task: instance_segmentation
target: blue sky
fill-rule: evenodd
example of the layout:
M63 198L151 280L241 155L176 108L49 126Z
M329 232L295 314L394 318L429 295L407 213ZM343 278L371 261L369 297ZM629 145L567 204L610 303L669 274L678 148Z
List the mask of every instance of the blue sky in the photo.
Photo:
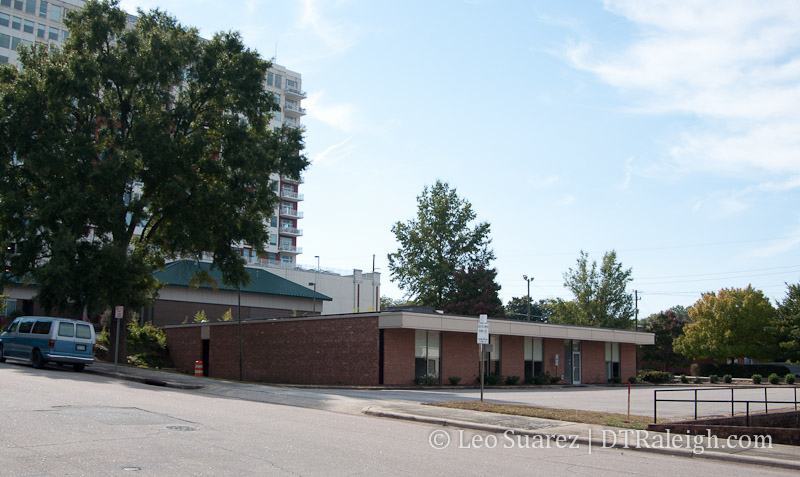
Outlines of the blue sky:
M633 269L631 289L641 290L640 317L677 305L691 306L703 292L751 284L775 300L784 297L787 283L800 283L800 3L789 1L610 1L534 2L512 1L284 1L122 0L124 9L160 7L207 36L221 30L238 30L252 49L303 75L307 155L314 161L305 175L300 264L314 264L318 254L323 268L372 270L372 254L382 274L382 294L400 299L402 292L391 282L386 255L397 249L391 224L413 218L421 189L441 178L472 203L480 221L490 222L502 301L527 293L523 273L533 277L532 298L571 297L563 285L563 273L574 265L581 249L600 262L605 251L615 249L622 264Z

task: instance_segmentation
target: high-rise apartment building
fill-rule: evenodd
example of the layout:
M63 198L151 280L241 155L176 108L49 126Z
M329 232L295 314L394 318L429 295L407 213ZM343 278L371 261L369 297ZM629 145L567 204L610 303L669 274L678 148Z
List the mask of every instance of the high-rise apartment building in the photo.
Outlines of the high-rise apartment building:
M17 48L21 45L62 46L69 34L63 22L68 11L82 8L85 0L0 0L0 63L18 64ZM242 256L250 263L260 263L271 267L292 268L296 266L296 258L302 251L297 242L302 233L297 221L304 216L297 205L304 199L298 190L302 181L276 175L272 176L274 191L281 199L269 222L270 240L266 255L258 256L248 244L241 247ZM277 129L284 125L290 127L300 127L300 118L306 113L300 102L307 97L301 86L301 75L274 63L265 77L265 87L273 93L281 109L272 119L270 127ZM128 23L135 23L137 17L128 15Z

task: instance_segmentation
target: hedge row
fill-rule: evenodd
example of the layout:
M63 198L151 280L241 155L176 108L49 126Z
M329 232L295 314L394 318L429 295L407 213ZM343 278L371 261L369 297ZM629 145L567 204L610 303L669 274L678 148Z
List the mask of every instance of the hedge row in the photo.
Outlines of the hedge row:
M786 366L778 365L768 365L758 364L750 365L728 364L721 365L709 364L698 364L696 363L691 365L691 374L695 376L728 375L737 378L750 378L755 374L765 375L767 376L774 373L783 377L791 372Z

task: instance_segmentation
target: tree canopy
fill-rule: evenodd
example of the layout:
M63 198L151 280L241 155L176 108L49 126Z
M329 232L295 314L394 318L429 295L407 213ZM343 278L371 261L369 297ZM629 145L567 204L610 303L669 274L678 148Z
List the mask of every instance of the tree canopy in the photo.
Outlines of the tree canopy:
M774 322L775 310L764 293L749 286L745 289L732 288L704 294L689 310L690 323L684 327L684 336L677 338L674 347L676 351L693 359L710 358L721 361L738 358L750 358L760 360L772 359L776 353L776 343L770 327Z
M684 330L687 320L682 318L678 313L671 309L660 313L652 315L646 319L645 330L654 334L655 344L651 345L642 346L642 360L660 363L663 371L671 371L674 366L679 366L688 364L687 358L674 350L674 344L675 340L684 334Z
M454 289L447 298L447 302L442 310L448 313L476 316L486 314L491 317L502 317L504 309L498 294L501 287L496 282L497 271L493 269L487 269L482 264L470 269L456 271L454 278Z
M417 197L418 203L417 217L404 223L398 221L391 229L400 245L397 252L388 254L391 281L397 281L409 298L419 305L435 307L441 309L446 305L446 297L455 291L454 278L457 271L481 266L488 267L495 254L489 247L491 240L489 236L490 225L482 221L471 228L470 223L477 217L470 203L458 197L455 189L451 189L447 183L438 180L431 188L425 187L421 195Z
M787 294L782 301L778 303L775 330L778 337L782 357L795 361L800 360L800 284L787 284Z
M508 319L527 320L528 316L528 304L530 301L530 321L535 322L548 322L552 310L547 305L547 301L543 300L535 301L531 298L527 296L521 297L512 297L505 306L505 314Z
M564 275L564 285L574 294L574 299L568 302L561 299L554 300L550 305L553 312L550 321L554 323L572 324L622 329L630 329L634 311L632 294L626 292L626 286L631 280L632 270L623 268L617 260L616 252L612 250L604 254L602 263L598 270L597 261L589 262L588 254L581 251L575 269L570 268Z
M232 246L244 242L263 252L269 237L265 226L278 200L271 188L271 173L297 178L309 162L302 154L302 131L288 128L273 132L268 124L272 113L280 108L263 86L269 63L244 46L238 33L221 33L206 41L159 10L141 14L135 24L126 26L127 15L112 1L89 0L82 9L70 11L65 22L71 33L63 49L23 49L20 54L21 70L5 65L0 72L0 253L9 270L3 280L33 280L39 288L37 297L45 306L59 309L114 305L141 306L158 286L151 273L172 258L210 253L227 284L244 284L247 279L242 258Z

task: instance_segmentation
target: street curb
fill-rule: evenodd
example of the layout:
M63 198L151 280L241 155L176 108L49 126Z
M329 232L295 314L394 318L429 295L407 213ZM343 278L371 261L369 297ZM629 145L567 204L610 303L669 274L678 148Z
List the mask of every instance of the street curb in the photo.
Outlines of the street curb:
M706 450L701 454L696 453L689 449L679 448L626 447L622 444L616 442L611 446L600 441L578 435L574 442L599 448L612 448L645 452L689 458L702 458L744 464L766 466L795 470L800 470L800 462L793 462L777 460L760 457L723 453ZM502 426L426 416L383 410L375 410L368 408L361 412L368 416L396 419L438 425L445 427L455 427L502 434L510 430L516 435L526 435L530 436L541 435L565 435L558 432L550 432L546 429L542 430L534 430L502 427Z
M119 379L135 382L148 385L186 390L193 390L202 388L202 385L197 385L181 383L173 381L168 381L131 375L117 372L109 372L107 371L87 368L85 371L89 373Z

